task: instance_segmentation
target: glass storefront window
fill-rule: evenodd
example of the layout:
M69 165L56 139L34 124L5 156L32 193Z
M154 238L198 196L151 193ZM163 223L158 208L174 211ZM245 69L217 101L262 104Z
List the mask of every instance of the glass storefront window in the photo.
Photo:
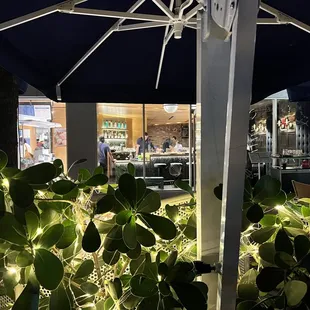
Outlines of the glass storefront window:
M136 177L144 177L149 186L155 186L161 189L171 187L177 177L185 180L189 180L189 156L190 152L189 145L190 136L189 129L194 127L189 125L190 114L189 113L190 105L169 105L169 107L158 104L150 104L146 105L136 104L118 104L98 103L97 109L98 163L104 167L111 182L117 181L121 175L126 171L128 163L131 162L136 166ZM191 169L194 170L194 164Z
M19 108L18 141L19 139L19 158L20 168L24 169L39 163L46 162L51 162L55 159L58 158L62 160L66 170L67 164L67 154L66 131L66 111L64 103L56 103L46 99L26 100L20 99Z
M265 152L271 152L272 148L272 100L264 100L252 106L252 110L250 113L250 130L252 151ZM277 125L277 132L275 133L277 136L277 152L282 155L283 150L292 150L296 149L296 103L290 102L286 99L277 100L277 114L278 118Z
M189 155L190 151L189 146L189 105L171 105L167 106L159 105L150 105L145 105L147 128L148 138L152 147L146 154L146 158L148 161L148 168L145 175L150 179L150 184L158 184L169 188L177 178L188 181L189 179Z
M126 171L128 162L136 158L136 142L142 134L143 128L142 105L136 104L117 104L99 103L97 106L97 123L98 151L98 163L102 165L106 170L108 176L112 182L118 179L120 175ZM113 158L108 155L110 154L100 156L100 138L103 138L104 144L108 146L112 154ZM140 168L138 163L142 163L141 155L137 160L137 175L142 177L142 164Z

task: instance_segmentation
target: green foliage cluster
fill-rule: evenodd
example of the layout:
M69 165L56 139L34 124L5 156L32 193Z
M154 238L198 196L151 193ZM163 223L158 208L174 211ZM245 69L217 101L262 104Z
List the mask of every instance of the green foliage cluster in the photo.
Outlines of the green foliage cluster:
M120 177L118 185L110 186L100 166L92 173L85 169L80 169L77 181L73 180L64 172L62 163L59 159L52 163L45 163L34 166L22 171L7 167L7 155L0 150L0 294L11 298L6 309L21 310L66 310L77 309L100 310L126 309L153 310L177 309L206 310L208 288L204 283L196 281L197 273L194 262L196 250L196 221L194 196L187 184L177 180L176 185L188 192L192 197L190 202L181 206L169 205L162 208L159 194L147 188L144 180L134 177L135 171L133 164L128 166L128 171Z
M310 309L310 292L308 288L310 284L310 257L309 222L310 218L309 199L302 199L298 201L292 196L287 196L281 189L281 185L279 181L268 176L264 176L255 184L254 189L246 180L244 194L243 219L241 239L240 258L250 261L251 268L239 279L238 288L237 310L280 309L298 309L303 310Z

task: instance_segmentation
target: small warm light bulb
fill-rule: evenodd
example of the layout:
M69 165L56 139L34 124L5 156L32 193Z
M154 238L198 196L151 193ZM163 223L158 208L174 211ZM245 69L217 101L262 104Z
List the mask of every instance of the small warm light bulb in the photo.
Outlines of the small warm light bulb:
M284 209L283 208L283 206L282 205L278 205L274 208L278 210Z
M38 194L40 197L44 197L44 192L43 192L39 190L38 193Z
M17 269L13 267L8 267L7 270L8 268L8 273L12 275L17 273Z
M37 235L39 235L43 233L43 229L42 228L38 228L37 231Z
M9 186L9 182L7 178L6 178L2 180L2 183L4 187L8 188Z

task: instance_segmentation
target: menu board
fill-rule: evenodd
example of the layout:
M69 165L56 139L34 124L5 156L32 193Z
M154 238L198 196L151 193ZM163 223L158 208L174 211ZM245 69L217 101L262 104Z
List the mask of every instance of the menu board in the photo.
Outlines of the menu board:
M50 120L52 119L51 114L51 106L49 105L34 105L34 111L35 117L37 117L46 120Z

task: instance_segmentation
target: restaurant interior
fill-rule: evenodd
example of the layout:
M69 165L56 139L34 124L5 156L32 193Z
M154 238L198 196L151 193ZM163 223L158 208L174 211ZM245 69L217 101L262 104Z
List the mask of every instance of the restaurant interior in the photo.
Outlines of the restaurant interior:
M266 174L276 178L282 183L282 189L287 193L296 191L294 187L297 183L310 184L310 142L309 138L310 118L310 114L309 105L304 102L291 102L286 98L278 98L269 98L253 105L250 112L248 148L251 165L249 166L253 177L257 179Z
M118 180L119 176L126 171L129 161L136 167L136 177L144 177L149 186L157 186L162 189L172 184L177 177L189 181L193 186L194 174L194 143L195 139L194 135L195 113L194 107L189 105L164 105L154 104L150 105L132 104L117 104L99 103L97 106L97 131L98 139L103 136L106 142L110 147L114 160L109 160L107 172L111 180ZM148 133L148 143L144 151L139 152L139 143L145 138L143 133ZM192 171L188 171L191 163Z

